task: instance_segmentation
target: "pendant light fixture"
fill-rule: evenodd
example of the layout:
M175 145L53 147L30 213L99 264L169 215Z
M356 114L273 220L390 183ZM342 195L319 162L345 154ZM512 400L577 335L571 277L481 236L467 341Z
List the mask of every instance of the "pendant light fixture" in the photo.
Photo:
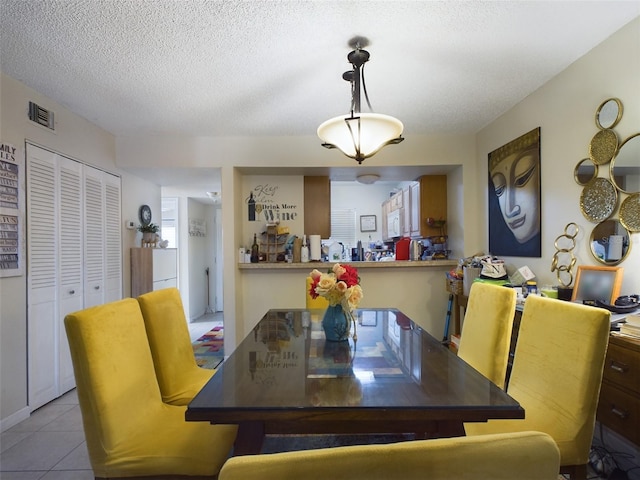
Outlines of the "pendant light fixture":
M347 57L353 68L343 74L343 79L351 83L351 107L349 115L331 118L320 125L317 130L317 134L323 142L322 146L329 148L339 148L346 156L355 159L360 165L364 159L372 156L386 145L402 143L403 124L397 119L388 115L373 113L362 113L360 107L361 90L363 92L369 109L372 110L367 93L364 77L364 65L369 59L370 53L362 48L368 44L367 38L356 37L348 43L354 50L349 53Z

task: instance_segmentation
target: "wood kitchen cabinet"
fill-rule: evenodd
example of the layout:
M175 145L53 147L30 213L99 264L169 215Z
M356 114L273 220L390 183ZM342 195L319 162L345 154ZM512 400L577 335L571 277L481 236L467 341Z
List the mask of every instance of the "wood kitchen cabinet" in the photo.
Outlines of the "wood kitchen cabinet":
M447 179L446 175L425 175L410 186L410 213L411 223L410 236L416 238L423 238L441 234L440 228L434 227L430 227L426 222L426 218L432 218L436 220L447 220Z
M410 196L411 192L410 187L405 187L401 193L403 200L402 199L403 209L403 236L408 237L411 235L411 207Z
M319 235L324 239L330 238L331 234L331 186L329 176L304 176L304 234L308 235Z
M388 215L390 211L391 205L390 200L385 200L382 204L381 208L382 214L381 225L381 229L382 237L384 241L389 241L388 234Z
M605 363L599 402L597 412L597 419L600 423L623 436L635 444L640 446L640 340L619 336L612 334L609 339L609 343Z

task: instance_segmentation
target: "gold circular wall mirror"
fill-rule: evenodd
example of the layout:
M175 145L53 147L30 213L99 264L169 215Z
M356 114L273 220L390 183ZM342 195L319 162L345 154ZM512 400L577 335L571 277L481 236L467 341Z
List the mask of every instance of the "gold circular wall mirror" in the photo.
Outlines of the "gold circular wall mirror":
M590 246L591 252L597 261L606 265L616 265L622 262L628 255L631 247L629 231L616 219L609 219L600 223L593 228L590 239Z
M597 132L592 139L589 146L589 155L594 164L599 165L609 163L616 153L618 146L618 138L614 130L608 129L604 129Z
M596 112L595 119L596 124L599 129L610 129L616 126L619 122L622 116L623 108L621 101L617 98L611 98L604 101L598 108Z
M636 193L627 197L621 204L619 214L620 220L624 227L631 232L640 232L640 193Z
M610 178L616 188L622 192L631 194L632 193L640 192L640 133L636 133L627 139L621 144L615 157L610 164Z
M580 198L580 208L585 218L594 223L599 223L609 218L613 213L617 205L618 193L616 189L609 179L598 177L593 180L583 188Z
M579 161L574 170L574 179L579 185L584 186L597 177L598 173L598 165L594 164L590 158L586 158Z

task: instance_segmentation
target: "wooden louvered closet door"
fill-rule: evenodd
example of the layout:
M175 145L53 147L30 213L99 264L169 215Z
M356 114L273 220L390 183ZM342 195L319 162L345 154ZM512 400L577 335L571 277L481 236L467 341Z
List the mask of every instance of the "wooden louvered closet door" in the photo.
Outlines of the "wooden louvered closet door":
M122 297L120 206L120 178L50 151L28 144L27 149L28 329L29 406L34 409L72 389L75 384L64 324L65 314Z

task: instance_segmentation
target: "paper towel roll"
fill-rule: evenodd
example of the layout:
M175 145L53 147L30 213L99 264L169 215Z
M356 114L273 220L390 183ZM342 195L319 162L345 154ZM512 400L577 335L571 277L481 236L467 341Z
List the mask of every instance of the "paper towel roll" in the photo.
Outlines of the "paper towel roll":
M309 235L309 242L310 260L317 261L321 260L321 235Z

